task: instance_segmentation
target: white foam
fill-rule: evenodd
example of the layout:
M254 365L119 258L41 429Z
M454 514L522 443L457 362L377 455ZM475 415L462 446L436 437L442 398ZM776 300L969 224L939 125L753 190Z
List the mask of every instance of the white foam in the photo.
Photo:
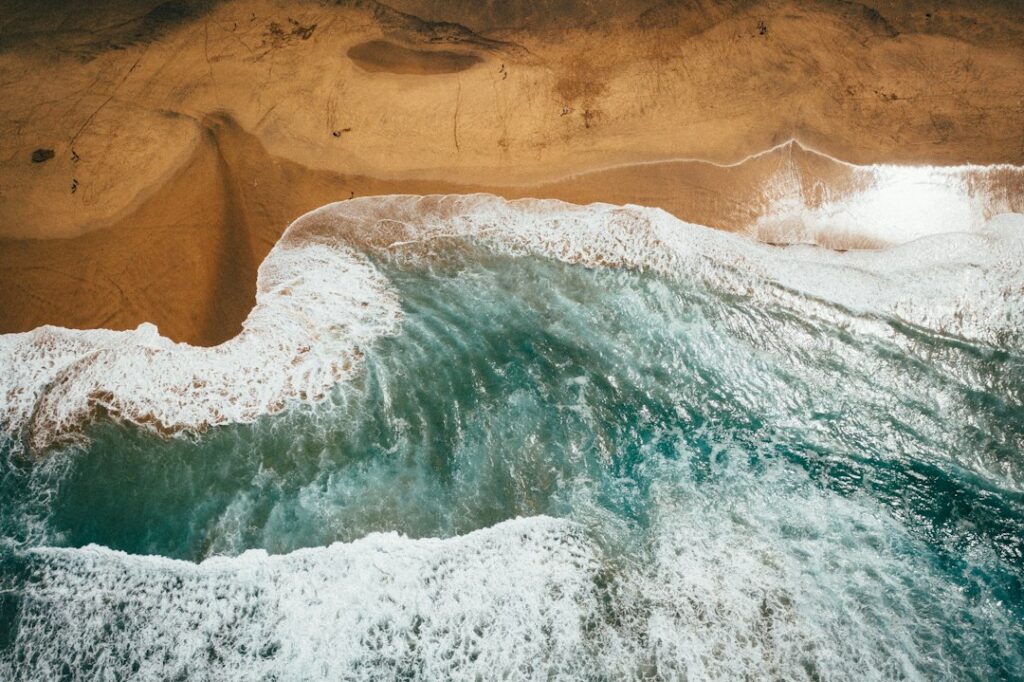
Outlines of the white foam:
M980 597L972 599L937 569L928 552L887 515L778 472L774 480L751 481L748 471L719 472L722 483L695 484L668 470L651 492L656 508L650 548L622 558L598 549L580 525L544 517L511 520L458 538L413 540L391 533L275 557L258 550L198 563L129 555L99 547L33 549L28 552L27 576L15 588L20 598L14 642L0 657L0 676L13 680L68 679L198 680L585 679L815 679L860 680L960 678L966 669L982 676L992 661L1016 661L1014 616L979 583Z
M742 465L718 464L716 488L701 492L699 484L672 476L661 477L650 493L658 501L652 557L628 579L623 604L646 604L631 641L620 641L620 647L607 647L611 660L655 660L664 678L722 680L753 679L864 680L955 679L981 674L988 662L977 655L987 647L1012 661L1015 632L1012 613L983 599L971 599L924 559L929 553L890 517L864 501L813 491L778 468L753 481ZM718 462L744 462L748 451L742 445Z
M1001 216L970 232L934 236L888 251L841 254L815 248L778 249L738 236L685 223L660 210L599 204L577 206L550 200L506 201L490 195L447 196L385 196L341 202L313 211L292 224L259 268L257 301L239 336L213 349L171 343L148 324L127 332L66 330L52 327L0 337L3 403L0 418L5 432L39 450L76 434L100 411L165 432L203 429L212 425L248 421L279 410L293 400L316 401L356 370L362 351L377 337L397 331L401 306L386 279L355 248L385 249L448 237L473 237L507 253L537 255L585 265L652 269L667 276L700 279L717 289L746 296L756 305L781 304L807 315L839 315L836 306L855 313L840 320L865 332L886 332L878 317L897 318L928 329L993 344L1018 343L1024 324L1020 293L1024 277L1024 215Z
M256 304L238 337L212 349L173 343L148 324L127 332L72 330L50 327L0 337L0 365L3 369L3 410L0 420L9 434L23 433L32 447L41 448L63 437L72 437L99 411L162 431L196 430L231 422L247 422L282 409L289 400L317 400L354 370L363 347L379 335L394 331L399 315L398 303L383 278L368 262L344 245L310 244L295 247L280 243L259 269Z
M543 669L568 675L581 659L584 636L581 614L598 609L591 583L599 562L576 526L568 522L541 517L504 522L490 529L447 540L410 540L393 533L372 535L355 542L273 556L255 549L233 558L213 558L197 564L157 557L134 556L94 546L77 549L42 548L30 551L36 577L25 588L16 638L6 663L10 679L58 679L69 669L73 679L194 680L300 679L304 680L421 679L492 679L503 674L526 679Z
M761 185L761 211L747 230L756 238L774 243L805 243L848 248L906 243L927 236L957 232L981 232L989 220L1003 212L1024 212L1024 168L1005 165L986 167L969 165L944 167L879 165L855 166L790 145L779 166ZM832 165L831 172L838 177L826 182L805 166L804 158L811 155Z

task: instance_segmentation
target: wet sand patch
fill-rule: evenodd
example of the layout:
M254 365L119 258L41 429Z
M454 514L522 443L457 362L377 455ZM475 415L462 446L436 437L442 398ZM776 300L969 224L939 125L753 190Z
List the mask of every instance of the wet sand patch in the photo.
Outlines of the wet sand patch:
M483 58L476 54L443 50L424 50L410 49L385 40L372 40L354 46L348 50L347 56L366 71L421 75L443 74L464 71L482 62Z

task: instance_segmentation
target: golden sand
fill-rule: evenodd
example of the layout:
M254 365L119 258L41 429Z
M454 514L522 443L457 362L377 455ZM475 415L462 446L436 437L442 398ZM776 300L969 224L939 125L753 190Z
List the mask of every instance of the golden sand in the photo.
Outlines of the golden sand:
M253 302L256 268L286 226L305 211L331 201L370 194L487 191L510 197L530 196L659 206L686 220L728 229L745 229L757 216L759 182L794 154L810 180L842 183L845 166L789 146L733 166L749 154L795 138L830 155L856 163L1024 163L1024 13L1012 2L893 3L636 1L513 2L314 2L255 0L140 2L108 0L97 3L8 3L0 47L0 332L22 331L44 324L122 329L150 320L172 339L211 345L235 335Z

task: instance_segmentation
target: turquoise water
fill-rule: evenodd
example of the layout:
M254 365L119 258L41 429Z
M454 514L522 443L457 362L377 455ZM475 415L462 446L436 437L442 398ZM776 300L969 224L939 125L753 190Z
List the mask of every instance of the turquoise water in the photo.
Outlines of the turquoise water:
M817 300L801 311L717 288L709 281L503 255L465 238L368 254L399 296L404 316L399 333L375 341L354 380L338 386L325 402L192 436L163 438L139 427L104 420L90 427L88 445L68 446L33 460L4 445L0 486L3 588L0 594L0 671L15 679L292 679L541 678L1022 679L1024 645L1024 353L1015 344L984 345Z

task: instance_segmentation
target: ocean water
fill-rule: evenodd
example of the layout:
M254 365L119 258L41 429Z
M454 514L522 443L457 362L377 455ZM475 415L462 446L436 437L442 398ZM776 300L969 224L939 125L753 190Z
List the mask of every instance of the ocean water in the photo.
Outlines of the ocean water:
M295 223L261 269L258 305L240 338L216 350L170 344L149 328L123 333L47 330L4 338L0 358L8 369L0 476L0 678L16 680L737 679L1023 679L1024 644L1024 216L979 221L969 232L929 236L886 251L841 254L811 247L772 247L686 223L649 209L502 201L492 197L433 198L395 197L331 205Z

